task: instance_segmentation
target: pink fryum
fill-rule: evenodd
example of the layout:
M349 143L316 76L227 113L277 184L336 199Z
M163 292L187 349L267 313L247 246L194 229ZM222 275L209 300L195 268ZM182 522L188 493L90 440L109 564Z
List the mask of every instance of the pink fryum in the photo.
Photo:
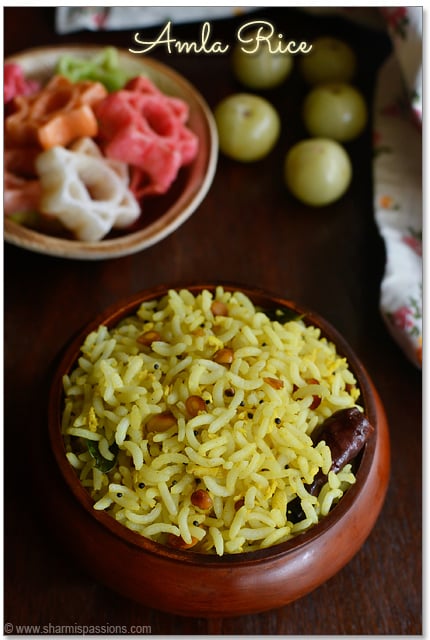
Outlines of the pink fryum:
M38 90L41 84L34 80L29 80L25 78L22 68L17 63L6 63L4 66L4 105L8 104L13 98L19 95L28 95Z
M189 113L189 107L183 100L165 95L147 78L139 77L129 81L124 88L109 95L97 105L95 111L99 125L99 138L105 155L110 158L122 161L129 165L131 177L130 188L139 200L146 196L166 193L177 176L181 167L189 163L195 158L198 148L198 138L186 125Z

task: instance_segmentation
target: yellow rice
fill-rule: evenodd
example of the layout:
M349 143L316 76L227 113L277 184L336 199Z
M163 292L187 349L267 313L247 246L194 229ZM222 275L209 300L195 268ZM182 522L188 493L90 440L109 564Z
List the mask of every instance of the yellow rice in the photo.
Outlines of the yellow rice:
M308 326L299 318L285 322L271 320L240 291L229 292L218 286L213 293L207 290L195 294L187 290L171 290L161 299L143 303L134 316L124 319L112 330L103 325L86 337L76 368L64 378L65 399L62 424L68 459L94 500L94 509L104 510L129 529L164 544L170 533L188 543L199 541L194 551L221 555L251 551L283 542L312 526L325 516L355 479L349 464L337 475L330 471L331 453L323 441L314 446L310 437L315 427L338 409L355 406L359 393L347 362L314 326ZM165 430L147 430L149 418L167 411L172 413L176 421ZM297 496L301 498L305 519L295 524L288 520L287 504ZM191 504L191 496L196 489L205 489L212 499L212 509L204 510ZM306 487L320 469L329 477L318 497L310 495ZM99 469L87 446L88 439L106 461L113 460L115 466L107 473ZM184 402L193 394L205 400L205 409L190 418ZM221 348L232 348L234 355L231 364L219 364L214 357ZM148 347L137 340L146 331L156 331L160 337ZM227 315L214 315L211 306L215 299L227 305ZM314 395L322 399L318 407L311 409ZM117 454L110 452L116 442Z

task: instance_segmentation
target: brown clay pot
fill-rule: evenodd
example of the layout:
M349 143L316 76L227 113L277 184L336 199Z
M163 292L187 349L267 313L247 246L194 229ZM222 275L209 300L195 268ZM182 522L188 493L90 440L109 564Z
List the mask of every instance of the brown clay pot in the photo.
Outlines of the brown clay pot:
M329 323L311 311L293 302L253 289L223 284L226 290L242 289L255 303L267 307L286 306L304 317L305 321L320 327L324 335L336 344L339 353L347 358L361 390L361 398L367 416L374 428L373 436L364 447L356 474L357 481L327 516L317 525L294 539L260 551L219 557L168 548L144 538L124 527L107 514L93 510L91 498L82 486L66 458L60 427L60 416L62 409L62 375L73 367L85 336L101 323L113 326L121 319L133 313L141 302L159 297L167 291L167 285L150 289L115 305L96 318L75 337L64 353L53 380L49 406L49 436L55 460L61 474L51 496L57 529L68 549L76 555L96 578L116 591L149 607L181 615L200 617L224 617L255 613L283 606L303 596L322 584L344 567L359 550L369 535L381 510L389 481L390 455L388 428L384 410L377 392L365 369L344 339ZM213 283L185 286L195 292L205 288L214 289Z

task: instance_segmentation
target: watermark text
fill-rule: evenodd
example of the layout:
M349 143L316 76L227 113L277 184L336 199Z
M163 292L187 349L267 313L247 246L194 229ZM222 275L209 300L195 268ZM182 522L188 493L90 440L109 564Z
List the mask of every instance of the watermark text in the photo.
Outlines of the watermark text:
M152 630L150 625L118 625L109 623L97 625L68 624L64 625L58 625L51 623L43 625L36 625L14 624L7 621L4 625L4 634L7 635L129 635L150 635Z

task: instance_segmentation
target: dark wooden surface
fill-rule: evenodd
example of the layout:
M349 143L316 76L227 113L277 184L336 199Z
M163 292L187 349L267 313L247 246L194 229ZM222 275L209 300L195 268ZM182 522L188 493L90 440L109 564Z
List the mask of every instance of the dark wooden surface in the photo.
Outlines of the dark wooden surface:
M296 71L282 88L267 94L281 112L283 129L280 141L269 157L253 165L240 165L221 156L211 191L194 215L172 235L147 250L128 257L101 262L72 261L31 253L9 245L4 247L4 610L5 632L19 633L19 625L40 625L41 629L64 633L90 627L95 631L122 626L132 634L134 624L153 634L304 635L413 635L422 633L421 434L422 378L386 332L378 310L380 284L385 261L384 246L374 223L372 205L371 126L361 138L348 146L355 168L351 188L339 202L322 210L312 210L292 200L282 181L282 166L286 148L304 135L299 113L305 89ZM107 305L153 284L199 279L257 285L307 305L330 320L350 342L372 376L385 406L390 428L392 452L392 473L386 503L374 529L361 550L341 572L305 598L281 609L256 615L211 621L167 615L123 599L92 579L86 567L72 562L62 544L50 531L49 496L41 493L44 459L39 453L46 440L46 401L55 358L74 333ZM333 17L316 18L293 8L260 9L256 15L271 20L288 39L310 39L319 34L340 35L349 40L359 55L360 67L357 82L371 102L376 71L390 47L384 36ZM134 31L56 35L53 8L4 8L5 55L34 46L76 42L131 46ZM172 56L160 48L153 54L181 72L198 88L212 108L224 96L240 89L231 74L228 56ZM238 25L245 20L239 17L214 23L214 33L227 42L233 42ZM176 38L194 39L200 30L198 25L175 25ZM151 27L144 34L151 37L160 30Z

